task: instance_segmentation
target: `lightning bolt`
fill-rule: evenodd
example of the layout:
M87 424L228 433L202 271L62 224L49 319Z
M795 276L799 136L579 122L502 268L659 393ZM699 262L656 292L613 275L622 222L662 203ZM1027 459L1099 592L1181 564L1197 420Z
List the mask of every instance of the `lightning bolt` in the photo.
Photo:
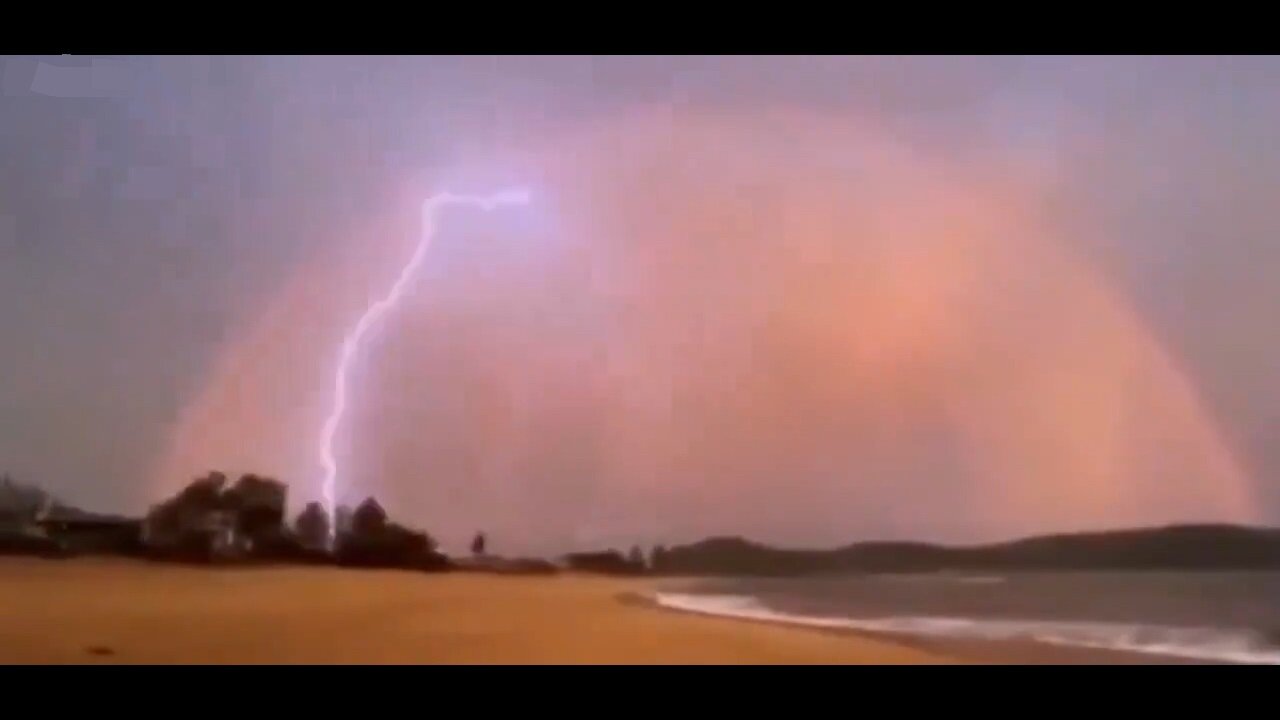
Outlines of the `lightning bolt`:
M377 321L398 303L425 257L436 230L437 216L442 209L451 205L475 206L487 211L503 205L521 205L529 203L529 192L522 188L485 196L461 195L446 192L434 195L424 201L422 208L422 233L416 249L385 296L371 304L344 338L334 383L334 404L321 432L319 452L323 470L322 495L330 520L330 535L336 531L336 490L338 466L333 447L335 436L346 409L347 401L347 380L350 369L364 338Z

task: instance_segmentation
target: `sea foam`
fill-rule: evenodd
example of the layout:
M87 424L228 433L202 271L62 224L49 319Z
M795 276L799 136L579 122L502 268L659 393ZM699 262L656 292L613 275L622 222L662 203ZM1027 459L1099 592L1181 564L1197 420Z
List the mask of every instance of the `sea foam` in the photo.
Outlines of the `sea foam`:
M861 630L922 636L991 640L1027 640L1057 645L1141 653L1195 660L1255 664L1280 664L1280 649L1269 645L1257 633L1242 629L1182 627L1130 624L1047 620L1024 620L913 616L869 618L800 615L771 609L753 596L656 593L654 599L662 607L705 615L772 622L816 628Z

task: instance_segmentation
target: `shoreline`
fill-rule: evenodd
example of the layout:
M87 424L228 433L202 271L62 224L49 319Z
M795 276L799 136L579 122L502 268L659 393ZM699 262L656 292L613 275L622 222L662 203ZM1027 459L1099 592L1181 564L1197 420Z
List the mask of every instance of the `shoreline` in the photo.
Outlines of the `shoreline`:
M1129 651L1054 644L1027 640L1001 640L946 638L862 629L806 626L780 619L743 618L665 607L652 598L635 596L625 602L645 604L651 611L700 616L709 619L746 624L770 625L798 632L810 632L884 642L946 658L955 663L989 665L1228 665L1234 663L1196 660L1182 657Z
M1027 665L1228 665L1244 664L1220 660L1211 660L1119 649L1052 643L1028 639L996 639L951 637L849 627L827 627L803 624L784 618L742 617L699 610L672 607L661 604L655 596L662 592L696 593L706 579L683 577L654 580L648 594L634 593L623 601L645 605L653 611L696 616L728 622L776 626L800 632L811 632L843 637L853 637L889 643L934 655L943 656L964 664Z
M54 560L0 557L0 581L8 591L0 597L0 663L29 664L107 663L240 664L1169 664L1220 664L1150 654L1019 641L942 638L861 629L805 626L778 620L732 617L661 606L656 593L688 591L697 585L697 578L621 578L568 573L532 575L335 568L279 565L236 566L193 566L104 557Z

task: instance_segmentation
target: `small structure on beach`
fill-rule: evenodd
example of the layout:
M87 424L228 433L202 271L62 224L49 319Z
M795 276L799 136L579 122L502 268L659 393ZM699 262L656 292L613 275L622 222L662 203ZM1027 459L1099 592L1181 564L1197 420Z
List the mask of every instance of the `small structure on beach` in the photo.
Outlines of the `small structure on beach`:
M136 554L140 548L141 521L121 517L92 513L62 504L40 488L17 483L6 475L0 478L0 552L53 556L86 553Z
M55 509L42 515L35 523L44 535L52 540L68 553L101 553L131 555L140 553L142 549L142 520L128 518L67 511Z

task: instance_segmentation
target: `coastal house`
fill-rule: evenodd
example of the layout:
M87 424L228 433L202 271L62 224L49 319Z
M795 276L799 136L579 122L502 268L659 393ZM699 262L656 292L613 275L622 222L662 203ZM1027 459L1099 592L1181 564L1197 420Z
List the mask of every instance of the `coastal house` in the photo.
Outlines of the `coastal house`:
M64 554L64 550L59 543L44 532L31 513L0 512L0 555L12 554L25 555L60 556Z
M60 556L65 554L65 549L57 539L50 537L40 523L40 518L55 506L54 499L38 488L17 483L6 475L0 477L0 554L14 554Z
M57 543L63 549L72 553L96 553L135 554L141 551L142 520L86 513L57 508L41 514L34 523L44 535Z

